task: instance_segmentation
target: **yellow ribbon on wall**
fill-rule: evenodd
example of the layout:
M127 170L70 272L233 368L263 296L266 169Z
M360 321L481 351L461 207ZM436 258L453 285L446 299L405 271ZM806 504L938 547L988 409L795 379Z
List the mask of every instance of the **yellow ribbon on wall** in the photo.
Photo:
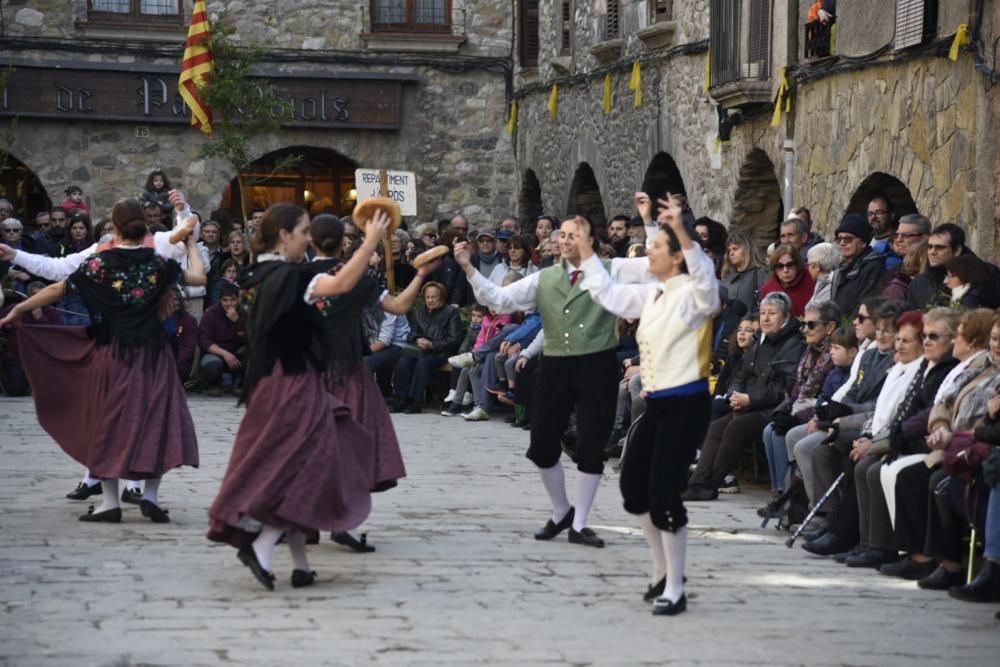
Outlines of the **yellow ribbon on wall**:
M780 68L780 85L774 103L775 108L771 123L771 126L776 128L780 126L782 112L789 113L792 107L790 89L787 76L786 67Z
M506 128L507 135L513 135L516 130L517 125L518 107L518 103L516 100L511 103L510 116Z
M709 51L706 57L705 73L704 80L704 92L708 94L711 84L711 51Z
M641 107L643 99L642 93L641 72L641 65L639 61L634 62L629 84L629 89L635 92L635 107Z
M613 102L612 91L612 78L610 73L607 73L604 79L603 88L603 110L605 114L610 114L612 111Z
M959 25L949 51L949 59L953 61L957 61L961 47L970 43L968 32L968 25L964 23Z
M554 83L552 88L547 106L550 115L553 120L557 119L558 107L558 85Z

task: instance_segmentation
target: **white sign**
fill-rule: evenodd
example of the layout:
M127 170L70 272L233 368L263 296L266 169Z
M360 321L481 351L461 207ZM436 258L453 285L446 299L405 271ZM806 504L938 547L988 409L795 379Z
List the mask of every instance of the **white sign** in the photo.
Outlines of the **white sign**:
M386 171L387 177L387 191L386 196L392 199L400 205L402 216L417 216L417 200L415 176L415 172L395 171ZM374 169L357 169L355 173L357 196L358 203L368 199L381 196L380 170Z

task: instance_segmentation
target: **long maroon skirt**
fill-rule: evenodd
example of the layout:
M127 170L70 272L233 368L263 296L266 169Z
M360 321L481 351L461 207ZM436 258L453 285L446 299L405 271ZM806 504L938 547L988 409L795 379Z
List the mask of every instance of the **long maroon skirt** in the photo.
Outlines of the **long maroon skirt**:
M120 478L136 480L162 477L165 472L183 465L198 467L199 461L196 435L172 352L166 342L158 354L141 348L127 361L115 357L110 346L97 346L82 327L23 325L18 337L21 361L32 388L39 423L67 454L89 469L91 477L105 479Z
M369 488L375 493L393 488L406 474L399 443L390 414L376 382L364 363L358 361L339 380L333 372L325 373L325 382L329 391L350 409L356 421L370 432L374 440L372 466L369 470Z
M370 433L355 421L349 408L325 390L321 376L313 371L292 375L284 374L279 363L271 373L257 384L245 415L241 423L221 489L209 511L210 522L209 539L239 547L249 544L260 530L260 524L288 530L340 532L350 530L363 523L371 509L369 473L374 446Z

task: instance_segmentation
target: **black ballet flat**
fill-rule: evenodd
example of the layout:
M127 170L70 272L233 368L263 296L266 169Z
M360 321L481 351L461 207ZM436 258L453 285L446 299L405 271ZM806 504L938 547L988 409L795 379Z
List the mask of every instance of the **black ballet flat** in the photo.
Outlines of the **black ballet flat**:
M257 558L256 554L252 547L244 547L238 550L238 557L241 562L250 569L257 580L268 590L273 591L275 578L272 572L264 569Z
M313 571L307 571L296 569L292 571L291 580L291 584L293 588L300 588L310 586L315 583L316 573Z
M90 506L87 514L79 516L79 521L86 522L120 523L122 518L122 513L120 508L115 508L96 513L94 511L94 506Z
M684 593L675 603L665 598L658 598L654 601L654 605L652 611L652 615L664 615L671 616L679 614L686 610L686 596Z
M646 592L643 597L645 602L653 602L656 598L661 596L665 589L665 576L655 585L649 585Z
M339 532L331 534L331 539L336 543L345 546L358 553L368 553L376 551L375 547L367 544L367 534L362 532L360 539L356 538L348 532Z
M74 491L66 495L67 498L71 500L84 500L95 495L101 495L103 492L102 484L99 482L93 485L88 486L86 483L80 481Z
M140 505L142 501L142 491L139 489L131 489L127 488L123 490L121 497L121 501L125 503Z
M543 527L535 532L534 537L537 540L551 540L565 530L571 527L575 514L575 509L571 506L566 515L557 523L549 519Z
M168 515L169 511L161 509L159 506L148 500L143 499L139 503L140 510L143 516L148 518L155 523L169 523L170 519Z

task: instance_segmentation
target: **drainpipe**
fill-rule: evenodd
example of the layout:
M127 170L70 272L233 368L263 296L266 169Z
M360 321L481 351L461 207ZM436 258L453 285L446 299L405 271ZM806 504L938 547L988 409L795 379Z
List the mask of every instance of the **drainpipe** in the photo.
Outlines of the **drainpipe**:
M785 163L784 168L784 188L783 192L784 210L784 218L786 219L793 206L793 183L794 161L794 140L790 139L785 139L783 145L784 159Z

